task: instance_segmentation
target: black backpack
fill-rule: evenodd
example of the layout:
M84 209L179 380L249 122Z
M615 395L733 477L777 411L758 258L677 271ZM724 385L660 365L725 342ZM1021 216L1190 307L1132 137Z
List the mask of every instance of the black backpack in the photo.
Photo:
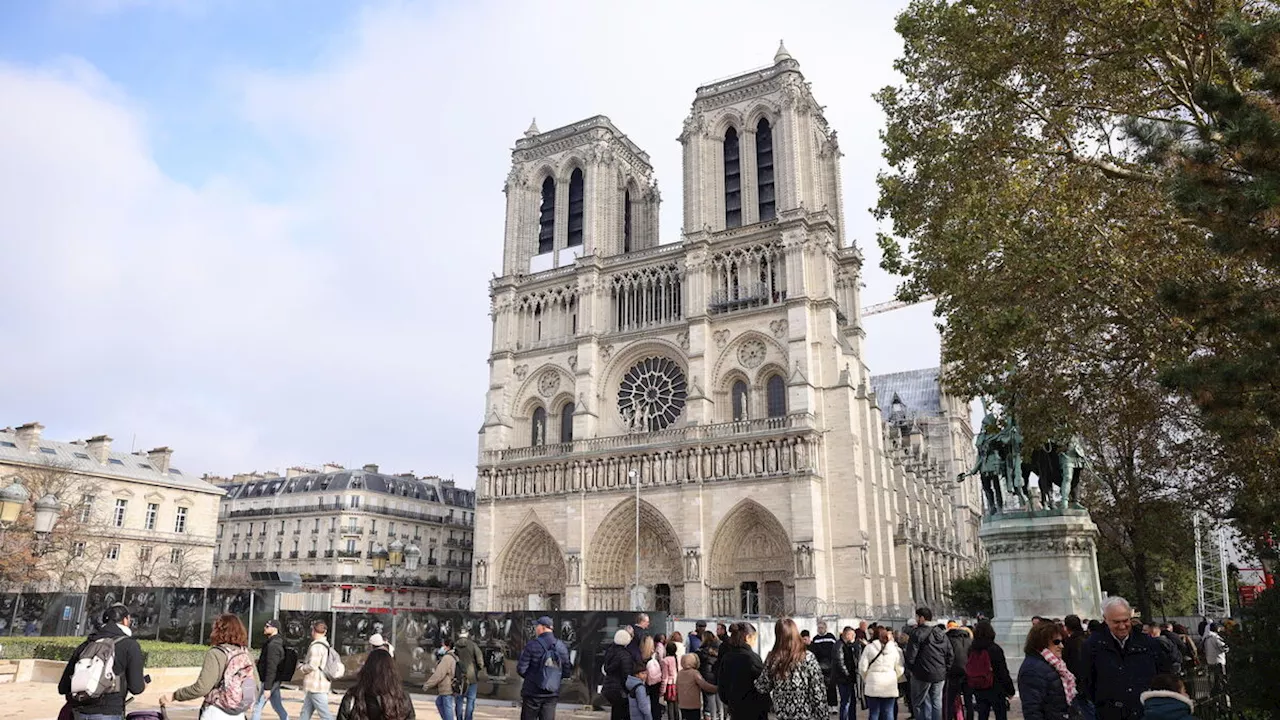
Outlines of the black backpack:
M277 667L276 674L277 682L286 682L290 681L296 672L299 664L299 660L297 650L285 644L283 651L283 655Z
M464 693L467 688L466 677L466 673L459 660L457 655L451 651L449 655L453 657L455 662L455 669L450 690L451 694L456 696Z

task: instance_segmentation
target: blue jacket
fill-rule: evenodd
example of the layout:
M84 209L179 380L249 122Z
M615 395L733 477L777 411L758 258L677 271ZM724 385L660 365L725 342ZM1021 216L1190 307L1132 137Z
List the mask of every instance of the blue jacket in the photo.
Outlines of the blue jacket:
M560 667L562 680L571 677L572 669L568 650L564 643L556 638L552 632L548 631L525 644L517 664L517 674L523 678L521 697L558 697L559 692L546 692L541 687L542 669L549 654L554 653Z
M1149 691L1142 693L1141 698L1145 712L1145 720L1194 720L1193 712L1193 703L1188 697L1179 693L1168 691Z
M1024 720L1068 720L1069 710L1064 687L1061 677L1053 667L1038 654L1028 654L1021 665L1017 679L1018 693L1021 699Z
M649 695L645 683L635 676L629 676L626 680L626 693L628 697L630 720L653 720Z
M1100 720L1125 717L1137 717L1142 715L1141 693L1149 688L1151 680L1156 674L1172 672L1168 657L1153 637L1137 632L1130 632L1123 649L1107 627L1103 627L1088 638L1084 645L1081 661L1083 677L1079 678L1081 690L1097 707L1097 715Z

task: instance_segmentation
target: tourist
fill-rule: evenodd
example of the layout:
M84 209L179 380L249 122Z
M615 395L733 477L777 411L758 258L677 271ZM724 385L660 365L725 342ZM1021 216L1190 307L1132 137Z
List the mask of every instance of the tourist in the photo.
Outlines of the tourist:
M908 713L908 719L913 720L916 716L914 707L912 703L911 684L912 679L908 671L899 677L899 695L906 699L905 703ZM910 636L906 631L896 633L894 637L899 650L903 653L905 666L905 652L910 643ZM893 706L893 719L897 720L899 716L899 705L895 702Z
M1218 694L1223 692L1225 683L1227 646L1221 635L1222 626L1217 623L1211 623L1206 630L1202 641L1204 662L1207 667L1211 681L1211 692Z
M128 608L123 604L117 603L109 606L100 617L101 624L72 654L65 667L58 685L58 693L67 698L67 703L77 718L92 718L96 720L123 720L127 694L138 695L146 690L143 655L137 640L132 637L133 618ZM108 645L113 646L114 659L113 666L114 676L119 679L119 690L109 689L97 697L74 698L71 693L71 686L78 660L87 652L105 650Z
M375 633L369 636L368 642L371 652L375 650L383 650L394 657L394 647L388 642L384 638L380 633Z
M975 712L978 720L987 720L993 710L996 720L1006 720L1009 706L1008 699L1014 696L1016 688L1010 674L1006 655L1002 647L996 643L996 634L990 621L982 620L974 628L974 638L966 653L965 681L973 695Z
M236 614L219 615L211 628L209 643L211 647L205 652L199 674L195 682L158 698L157 702L162 708L176 702L181 702L202 698L203 702L198 720L244 720L246 709L255 705L261 682L248 649L247 630ZM230 684L224 682L228 676L237 681ZM253 696L245 697L246 692L252 692Z
M779 720L826 720L829 713L826 678L813 653L809 652L794 621L786 617L775 623L775 642L764 663L764 669L755 682L756 690L770 697L772 704L771 714Z
M943 720L943 692L948 670L953 662L953 650L943 627L934 624L931 608L921 607L916 610L917 627L911 632L904 659L910 678L911 703L916 717L920 720Z
M1170 669L1166 656L1152 638L1132 630L1132 609L1123 597L1112 596L1103 603L1105 626L1090 636L1084 645L1083 688L1095 708L1098 720L1123 720L1141 715L1140 694L1149 688L1150 679L1160 672L1166 672Z
M541 616L535 623L536 637L525 644L517 664L517 672L523 679L521 694L521 720L554 720L561 682L571 676L572 668L568 650L564 643L553 635L553 620L548 616Z
M662 660L657 651L658 647L653 636L648 636L641 642L641 649L645 672L645 685L650 699L649 706L651 713L660 714L663 695L662 666Z
M614 635L612 644L606 648L602 661L602 671L604 675L601 692L610 705L610 720L626 720L630 715L630 709L627 697L627 679L633 676L637 665L643 666L643 663L636 663L629 650L632 640L631 632L626 628L620 628Z
M902 654L888 627L873 626L873 640L862 651L857 672L861 679L868 712L868 720L892 720L899 695L899 683L906 674Z
M709 632L704 632L702 644L697 654L699 662L699 670L704 680L711 685L717 685L717 665L719 657L720 642L715 635ZM704 692L703 701L703 720L721 720L723 714L717 692Z
M292 663L285 663L286 651L282 636L279 633L279 620L271 619L266 622L263 629L264 634L267 638L258 660L258 674L263 684L255 705L252 720L261 720L262 711L268 699L279 720L289 720L281 694L281 683L290 680L296 668L296 654Z
M836 661L836 655L839 649L837 639L834 634L830 633L825 622L820 621L817 626L817 633L811 641L809 648L817 660L823 672L829 706L837 708L834 672Z
M717 687L703 679L699 667L700 663L697 655L689 653L680 657L681 668L677 676L677 701L680 713L680 720L699 720L703 703L703 693L717 693Z
M1176 676L1181 674L1181 662L1182 654L1172 637L1164 635L1160 624L1151 620L1144 625L1144 629L1147 635L1155 640L1164 653L1170 668L1170 673Z
M639 613L636 617L633 625L629 628L632 639L629 649L634 663L640 663L643 659L640 652L640 643L642 639L648 635L648 629L650 625L650 619L648 615L644 613ZM660 647L666 643L659 638L658 645Z
M687 651L683 635L678 631L674 631L668 641L668 645L674 644L676 648L676 652L675 654L677 663Z
M852 720L856 715L855 703L857 699L857 681L858 665L863 647L857 640L856 631L851 627L845 627L842 631L836 655L836 663L834 669L834 679L838 695L838 706L839 720Z
M729 634L727 626L723 623L718 623L717 625L716 634L722 645L727 644L729 639Z
M327 624L322 621L317 621L312 624L312 641L309 645L300 669L303 674L302 690L304 694L299 720L309 720L313 713L319 714L322 720L333 720L328 701L328 695L331 689L331 680L325 670L329 656L330 647L327 638Z
M437 696L435 703L442 720L456 720L456 707L459 685L455 684L455 678L460 671L457 655L453 648L453 641L446 636L442 636L440 642L440 653L435 668L423 686L424 692L430 693L435 692Z
M653 706L650 695L647 691L646 682L647 669L641 664L635 668L635 673L627 678L624 687L628 709L629 720L654 720L653 713ZM652 638L644 638L648 643L652 645Z
M770 698L755 689L755 680L763 673L764 663L754 649L758 637L756 629L750 622L733 623L729 629L729 642L722 646L718 667L718 693L732 720L764 720L770 712Z
M953 621L948 623L945 635L952 649L952 661L948 669L944 686L943 705L946 720L953 720L956 714L955 709L958 703L962 705L963 717L967 720L972 720L973 712L973 697L965 682L966 663L970 646L973 640L972 631Z
M803 643L807 648L812 642L809 630L805 629L806 630L801 631L800 636Z
M1182 664L1184 668L1191 668L1199 665L1200 661L1199 654L1195 642L1191 639L1188 628L1180 624L1171 624L1173 636L1177 638L1182 655Z
M1177 676L1170 674L1159 674L1152 678L1151 689L1140 695L1144 711L1144 720L1193 720L1194 702L1188 697L1184 684Z
M687 646L687 652L692 653L697 653L701 646L703 634L706 632L707 623L704 621L697 621L695 624L695 631L689 635Z
M1062 659L1063 637L1057 626L1051 623L1042 623L1033 626L1028 634L1024 650L1026 656L1019 671L1017 684L1024 720L1070 720L1070 707L1077 693L1076 679Z
M405 689L391 653L380 648L370 653L356 678L356 683L344 695L339 706L337 720L415 720L416 716L412 699Z
M460 669L464 674L464 692L457 698L455 709L457 720L473 720L480 676L483 669L482 663L483 651L470 637L469 629L464 628L459 631L457 640L454 647Z
M1077 686L1079 689L1084 680L1085 666L1084 654L1085 650L1084 644L1087 638L1081 618L1077 615L1071 614L1064 619L1064 623L1067 633L1064 638L1063 659L1077 681ZM1097 713L1086 692L1078 692L1075 700L1074 705L1083 720L1095 720Z
M678 647L674 641L669 641L666 646L665 654L662 660L663 672L662 676L663 688L663 697L666 707L666 715L669 720L679 720L678 689L677 682L679 669L678 660Z

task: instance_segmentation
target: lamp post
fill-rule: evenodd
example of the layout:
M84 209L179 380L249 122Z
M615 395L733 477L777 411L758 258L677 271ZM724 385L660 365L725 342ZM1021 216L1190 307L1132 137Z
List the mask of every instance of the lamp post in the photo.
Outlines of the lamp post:
M395 605L402 573L411 574L417 571L421 557L421 550L415 545L411 544L407 546L397 538L385 549L380 546L373 554L372 559L375 573L381 580L389 573L392 583L392 595L390 604L391 624L391 643L394 648L396 638Z
M640 586L640 510L640 483L638 470L632 469L628 471L628 476L634 484L635 488L635 552L634 583L632 593L633 609L638 612L643 610Z
M1163 576L1158 575L1154 581L1154 590L1159 600L1163 623L1167 623L1167 615L1165 611L1164 598L1165 583Z
M14 474L11 478L11 483L0 492L0 540L2 540L9 527L16 521L30 496L30 492L25 487L18 476Z

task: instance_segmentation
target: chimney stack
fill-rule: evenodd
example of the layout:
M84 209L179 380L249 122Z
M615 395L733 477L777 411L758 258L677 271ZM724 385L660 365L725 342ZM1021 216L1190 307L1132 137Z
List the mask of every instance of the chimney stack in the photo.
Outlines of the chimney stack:
M16 430L17 437L25 446L28 452L33 452L37 451L42 431L45 427L36 421L19 426Z
M171 459L173 452L169 447L158 447L147 452L147 456L154 468L159 472L163 474L167 474L170 468Z
M326 474L339 472L345 469L342 465L334 463L325 463L323 467L321 472Z
M109 458L111 438L105 435L99 435L88 439L86 443L89 454L101 465L105 465Z
M365 464L362 468L364 472L369 473L378 473L379 467L377 464Z

